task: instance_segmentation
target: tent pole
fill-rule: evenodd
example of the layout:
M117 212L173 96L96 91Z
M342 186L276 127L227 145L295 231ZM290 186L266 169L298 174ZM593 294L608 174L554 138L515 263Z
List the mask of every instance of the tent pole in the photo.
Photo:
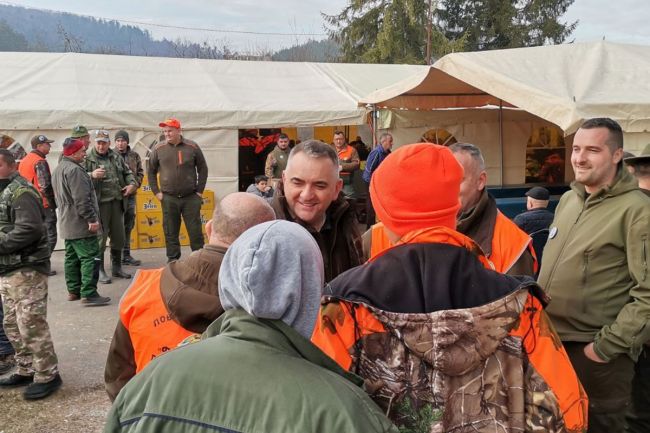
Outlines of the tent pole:
M503 132L503 102L500 98L499 103L499 133L500 155L501 160L500 163L500 186L503 187L504 185L504 155Z

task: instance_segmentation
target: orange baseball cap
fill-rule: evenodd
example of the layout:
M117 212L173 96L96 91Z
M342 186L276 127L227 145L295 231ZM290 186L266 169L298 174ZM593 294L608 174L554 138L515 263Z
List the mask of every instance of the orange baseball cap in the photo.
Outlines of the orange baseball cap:
M180 129L181 127L180 121L174 118L169 118L163 121L164 122L159 123L159 127L171 127L175 128Z

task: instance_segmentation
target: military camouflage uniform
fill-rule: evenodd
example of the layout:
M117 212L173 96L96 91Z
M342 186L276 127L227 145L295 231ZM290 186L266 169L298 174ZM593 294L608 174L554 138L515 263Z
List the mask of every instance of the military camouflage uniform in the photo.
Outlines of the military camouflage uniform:
M58 372L57 361L46 317L47 309L47 273L49 269L50 250L47 239L47 231L44 224L44 212L39 194L25 179L14 173L11 177L0 184L2 191L0 195L0 294L3 300L4 324L5 331L16 352L15 357L19 375L27 376L34 374L34 382L48 382L54 379Z

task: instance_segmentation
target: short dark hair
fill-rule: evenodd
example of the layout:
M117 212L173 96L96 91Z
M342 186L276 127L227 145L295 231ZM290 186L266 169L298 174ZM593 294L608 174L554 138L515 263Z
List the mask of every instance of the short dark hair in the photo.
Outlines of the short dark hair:
M254 183L257 184L264 181L267 182L268 182L269 178L265 175L258 175L254 177Z
M612 152L620 148L623 148L623 132L621 126L617 122L610 118L593 118L585 121L580 127L580 129L606 128L608 130L609 134L608 138L606 142Z
M345 139L345 135L343 131L339 130L335 130L333 134L334 135L343 135Z
M337 153L332 146L321 141L313 139L309 139L298 144L290 151L289 160L291 160L293 156L299 153L304 153L313 158L329 158L338 171L339 161Z
M280 133L278 136L278 139L289 139L288 135L284 133Z
M14 166L16 163L15 157L13 153L7 149L0 149L0 157L10 166Z

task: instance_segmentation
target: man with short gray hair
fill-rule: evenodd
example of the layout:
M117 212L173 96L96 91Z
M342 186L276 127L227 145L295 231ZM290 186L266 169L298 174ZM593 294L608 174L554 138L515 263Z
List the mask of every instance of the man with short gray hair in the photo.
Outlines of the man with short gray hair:
M339 161L336 151L329 145L317 140L307 140L295 146L290 153L287 165L272 202L277 218L299 223L313 235L319 246L324 259L326 282L343 272L362 263L362 251L361 238L354 211L341 192L343 183L339 176Z
M391 134L386 131L379 136L379 145L372 150L368 156L362 178L366 183L370 184L373 173L390 153L393 145L393 138ZM371 201L370 194L368 194L366 200L366 217L367 229L376 222L376 215Z
M108 395L113 400L124 385L152 359L165 351L172 349L186 336L204 331L210 323L224 312L218 294L218 276L223 258L230 244L249 228L258 224L276 219L273 210L263 198L247 193L239 192L225 196L216 206L212 218L206 225L206 231L209 235L208 243L201 249L195 251L187 258L172 262L160 269L139 271L120 303L120 317L110 347L105 369L105 384ZM169 320L155 320L161 317L169 317Z
M487 193L487 174L484 159L480 149L475 145L468 143L455 143L449 147L459 163L463 166L464 176L460 189L460 197L461 207L458 215L457 230L463 234L473 239L481 248L494 267L497 272L513 275L535 275L537 266L531 238L498 210L495 199Z

